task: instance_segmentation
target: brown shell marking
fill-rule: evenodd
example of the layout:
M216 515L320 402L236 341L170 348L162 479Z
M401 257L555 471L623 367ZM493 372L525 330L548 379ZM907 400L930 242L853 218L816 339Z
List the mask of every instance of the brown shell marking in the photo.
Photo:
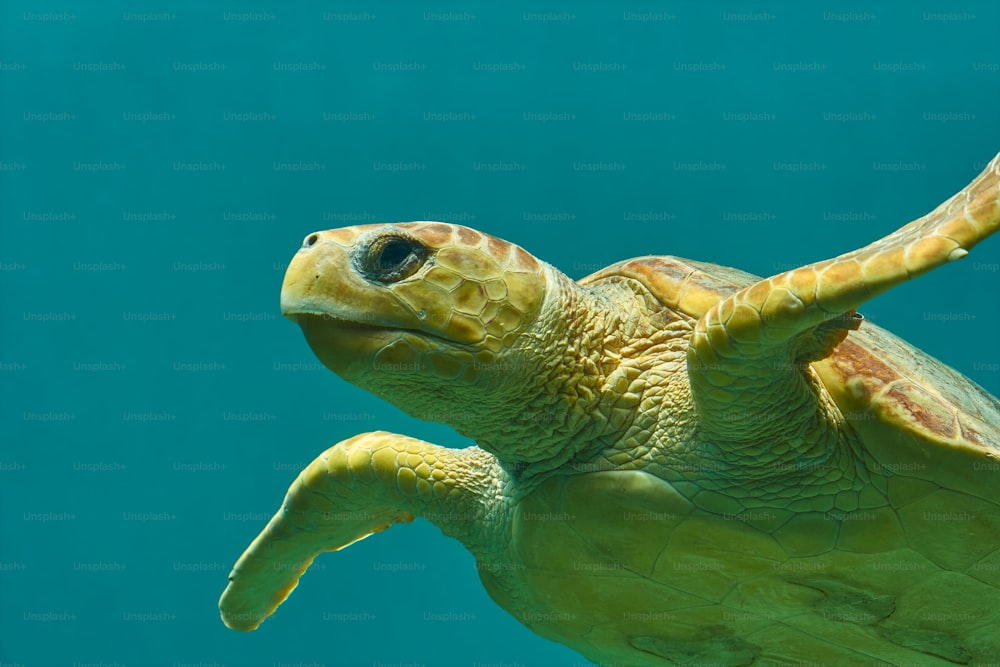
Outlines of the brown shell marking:
M929 441L969 447L989 456L1000 457L1000 440L995 432L1000 420L1000 402L958 372L871 323L865 323L861 329L839 345L830 357L813 365L850 421L875 419Z
M891 415L948 440L953 440L961 434L954 411L943 399L926 388L916 384L891 367L870 351L850 340L845 340L834 351L829 361L859 408L865 406L888 411Z
M610 277L621 276L636 279L666 306L695 318L700 318L711 306L741 289L760 281L759 277L735 269L673 256L646 256L616 263L580 280L579 284L588 285Z

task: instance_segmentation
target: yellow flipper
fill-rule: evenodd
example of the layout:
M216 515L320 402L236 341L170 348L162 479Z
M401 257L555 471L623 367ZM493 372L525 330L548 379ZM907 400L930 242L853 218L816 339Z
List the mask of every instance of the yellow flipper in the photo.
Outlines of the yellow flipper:
M487 485L494 486L500 478L494 457L476 448L453 450L389 432L375 432L358 435L329 448L304 469L289 489L281 507L236 563L219 603L222 620L231 629L249 631L256 629L288 597L309 565L320 553L340 550L395 523L412 521L415 516L424 515L447 533L473 548L476 518L485 516L490 509L483 504Z

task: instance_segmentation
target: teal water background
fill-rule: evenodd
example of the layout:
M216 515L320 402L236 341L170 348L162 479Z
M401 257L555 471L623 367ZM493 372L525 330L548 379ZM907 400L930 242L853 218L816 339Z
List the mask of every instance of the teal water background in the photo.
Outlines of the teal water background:
M469 225L517 243L576 278L622 258L670 253L766 275L860 247L929 210L966 184L1000 148L1000 10L994 2L940 2L871 7L861 3L252 3L5 2L0 15L0 665L369 665L501 665L512 667L588 664L581 656L529 633L482 591L472 556L425 521L398 527L318 561L286 604L254 634L238 634L223 627L215 607L232 563L273 513L298 470L329 445L364 430L389 429L457 448L471 444L445 426L419 422L319 368L296 327L279 316L277 299L284 268L307 232L362 222L437 219ZM1000 243L992 238L964 259L868 303L863 313L999 394L1000 383Z

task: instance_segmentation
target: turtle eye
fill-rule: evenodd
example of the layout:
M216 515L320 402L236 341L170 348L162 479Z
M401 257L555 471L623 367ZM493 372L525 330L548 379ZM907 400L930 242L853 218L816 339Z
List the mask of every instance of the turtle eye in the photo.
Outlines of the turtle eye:
M390 283L402 280L414 274L424 263L429 253L426 247L412 239L396 235L379 236L369 244L362 255L359 268L366 277L382 283Z

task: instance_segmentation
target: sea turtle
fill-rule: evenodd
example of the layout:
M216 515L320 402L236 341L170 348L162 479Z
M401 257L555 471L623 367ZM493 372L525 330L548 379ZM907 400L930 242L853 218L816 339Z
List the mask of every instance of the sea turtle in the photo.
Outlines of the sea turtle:
M276 514L235 565L219 605L226 626L252 631L286 598L314 557L420 515L463 543L478 560L481 580L494 600L536 633L569 646L596 663L620 665L941 665L996 664L1000 649L1000 403L978 385L856 314L855 308L883 292L965 254L1000 226L1000 154L969 186L929 214L862 249L763 279L729 268L672 257L644 257L618 263L576 282L512 244L462 226L432 222L363 225L309 234L288 268L281 294L282 312L300 325L313 351L327 368L417 417L447 423L479 445L454 450L385 431L356 435L328 449L300 473Z

